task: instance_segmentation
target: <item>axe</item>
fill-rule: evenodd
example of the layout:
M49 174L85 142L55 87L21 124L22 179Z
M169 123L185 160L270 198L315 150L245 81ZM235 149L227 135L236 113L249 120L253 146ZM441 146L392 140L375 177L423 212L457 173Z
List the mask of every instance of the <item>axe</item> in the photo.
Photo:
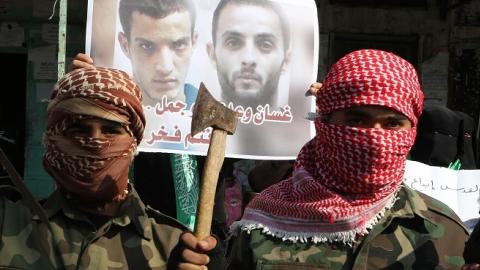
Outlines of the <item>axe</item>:
M210 142L202 175L202 181L200 189L194 233L197 238L202 239L210 235L215 192L219 175L224 159L227 133L231 135L235 132L237 121L237 113L229 109L213 98L203 83L201 83L193 110L191 126L191 137L208 127L214 128L210 138Z

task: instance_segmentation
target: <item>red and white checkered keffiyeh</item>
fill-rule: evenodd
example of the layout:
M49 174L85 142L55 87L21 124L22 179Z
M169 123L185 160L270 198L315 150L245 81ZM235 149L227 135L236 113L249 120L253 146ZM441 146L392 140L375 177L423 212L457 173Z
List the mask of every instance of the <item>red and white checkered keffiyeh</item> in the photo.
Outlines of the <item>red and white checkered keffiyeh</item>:
M65 75L56 85L47 110L47 126L44 135L44 143L46 147L43 163L46 170L54 179L63 191L71 197L84 203L96 206L116 200L121 200L125 193L128 183L128 170L137 147L143 136L145 120L141 103L141 93L138 87L127 73L114 69L96 67L77 69ZM127 139L109 138L92 138L64 136L64 132L77 121L89 118L98 118L121 123L131 136Z
M395 202L395 195L403 179L406 156L415 139L417 119L421 113L423 101L423 95L415 70L412 65L403 59L391 53L377 50L359 50L346 55L333 65L317 95L317 104L320 115L327 115L337 110L366 105L379 105L401 112L412 122L413 128L395 130L371 128L358 128L324 123L319 118L315 122L317 135L302 148L296 160L293 176L267 189L253 199L246 208L242 220L232 226L232 230L239 227L243 230L261 229L266 233L285 240L307 242L340 242L352 244L358 236L366 234Z

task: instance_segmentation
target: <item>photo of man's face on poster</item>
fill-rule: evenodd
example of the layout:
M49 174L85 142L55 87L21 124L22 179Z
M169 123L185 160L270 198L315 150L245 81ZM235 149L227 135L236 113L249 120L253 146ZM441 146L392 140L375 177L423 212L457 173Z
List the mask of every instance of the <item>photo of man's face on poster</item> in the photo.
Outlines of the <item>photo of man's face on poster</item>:
M197 95L200 82L204 83L215 98L229 108L237 112L239 120L236 134L228 138L226 156L254 158L293 158L296 152L311 136L311 124L304 119L312 107L312 102L304 97L303 93L316 78L318 53L318 20L314 1L274 0L219 0L205 1L177 0L102 0L111 2L117 11L116 16L110 15L115 39L111 48L111 59L104 62L130 73L139 85L142 91L147 123L144 140L140 146L140 150L205 154L210 136L209 130L193 137L190 133L191 109ZM93 59L102 59L101 55L96 56L94 52L109 51L100 48L112 42L100 42L109 35L94 35L95 21L103 21L103 28L107 26L105 17L95 13L96 6L103 1L90 1L89 10L92 14L90 25L90 43L86 46Z
M193 2L186 0L166 1L134 0L119 0L119 18L122 28L118 33L118 41L124 54L130 61L132 73L143 92L143 104L153 105L161 101L164 96L171 101L186 101L188 93L185 92L185 81L196 39L195 25L196 13Z
M220 1L214 12L212 22L212 43L207 44L209 56L214 64L221 89L221 93L223 101L254 108L268 104L273 108L277 107L278 101L278 87L280 76L287 71L290 55L290 23L280 7L275 2L259 1Z

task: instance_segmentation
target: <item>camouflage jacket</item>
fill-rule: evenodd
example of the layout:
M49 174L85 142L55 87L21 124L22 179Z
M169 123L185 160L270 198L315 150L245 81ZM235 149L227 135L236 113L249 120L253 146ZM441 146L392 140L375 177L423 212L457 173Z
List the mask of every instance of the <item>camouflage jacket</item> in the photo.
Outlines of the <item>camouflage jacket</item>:
M50 229L35 216L23 205L21 201L13 202L4 197L0 197L0 269L158 269L166 269L166 263L171 251L177 243L180 235L186 228L176 221L144 205L133 188L125 201L120 207L118 215L97 229L82 212L71 206L61 193L55 192L47 199L43 205L50 222Z
M370 232L351 247L341 243L300 243L284 242L280 239L265 235L258 228L249 233L242 231L232 242L232 246L228 256L227 269L287 269L291 270L300 269L352 269L356 270L365 269L460 269L464 262L462 253L468 233L463 224L452 210L442 203L423 194L406 187L402 187L398 194L399 198L393 207Z

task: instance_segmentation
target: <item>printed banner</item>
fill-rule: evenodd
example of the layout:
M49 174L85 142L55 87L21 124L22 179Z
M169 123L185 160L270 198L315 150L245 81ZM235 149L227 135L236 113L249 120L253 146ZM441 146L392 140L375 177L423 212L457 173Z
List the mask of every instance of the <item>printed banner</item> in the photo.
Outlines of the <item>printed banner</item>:
M140 151L152 151L189 154L206 155L211 131L211 127L198 134L190 134L191 109L196 97L199 85L203 82L215 98L239 114L237 132L227 140L226 156L256 159L293 159L302 145L309 140L314 132L312 123L304 118L314 109L313 98L305 98L304 93L317 76L319 43L317 9L314 0L278 0L238 1L213 0L191 1L179 0L171 5L148 4L140 0L113 0L95 1L89 0L86 36L86 51L94 60L95 65L119 68L132 74L142 90L147 123L144 139L140 146Z
M407 161L406 166L406 170L404 184L414 189L424 193L434 198L443 202L456 212L459 217L465 222L469 220L479 218L479 214L480 206L478 201L479 197L480 177L480 170L453 170L442 167L430 166L419 162L411 161Z

